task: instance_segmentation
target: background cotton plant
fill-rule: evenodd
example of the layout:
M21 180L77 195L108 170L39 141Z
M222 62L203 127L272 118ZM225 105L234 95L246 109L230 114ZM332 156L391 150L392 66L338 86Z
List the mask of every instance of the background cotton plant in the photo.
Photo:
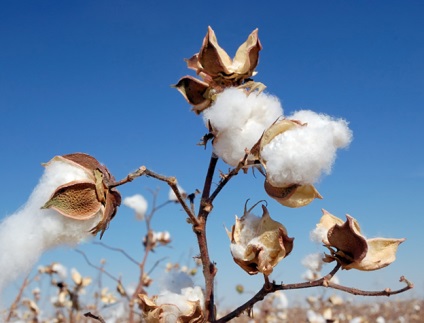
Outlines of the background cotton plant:
M136 218L141 221L144 220L144 219L148 206L147 200L141 195L139 194L135 194L135 195L124 198L123 203L126 206L134 210Z

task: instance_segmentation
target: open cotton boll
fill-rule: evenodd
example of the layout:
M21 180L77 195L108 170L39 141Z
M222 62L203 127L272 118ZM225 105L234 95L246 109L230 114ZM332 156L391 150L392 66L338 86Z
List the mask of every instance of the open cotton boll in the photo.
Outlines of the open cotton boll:
M58 187L66 183L77 180L84 180L89 177L82 168L53 159L48 165L40 181L23 207L15 213L7 217L0 225L0 295L6 285L21 275L29 272L43 252L60 245L75 245L93 236L89 231L98 224L102 216L102 209L92 218L82 221L66 217L52 209L41 209Z
M303 184L310 184L316 182L323 173L329 174L335 159L337 149L345 147L352 141L352 133L346 121L342 119L334 119L329 116L316 113L312 111L298 111L287 119L298 120L306 125L289 130L282 133L273 138L270 143L265 146L261 152L262 159L266 160L266 164L268 179L273 185L278 186L292 183Z
M178 200L177 196L176 196L174 191L171 189L170 188L168 195L168 200L176 202L178 202ZM177 187L181 195L184 195L186 193L184 189L180 186L177 183Z
M211 124L215 135L214 144L214 152L227 163L235 167L245 154L245 148L250 149L259 139L264 131L283 114L283 110L277 97L264 93L247 95L245 91L235 88L228 88L218 95L216 100L213 105L204 111L203 116L206 127Z
M148 206L147 200L141 195L139 194L135 194L135 195L128 197L127 197L123 200L123 204L132 209L135 211L135 215L137 219L141 221L144 220L144 219Z
M183 289L189 287L193 287L194 283L192 278L189 274L185 272L172 270L172 271L166 273L161 276L159 280L159 286L160 290L166 290L175 293L179 293Z
M180 290L180 293L175 293L168 291L164 291L158 295L156 301L156 305L159 306L166 304L171 304L177 307L179 311L178 315L175 317L186 314L190 312L192 308L191 307L192 305L188 302L195 302L199 301L201 306L203 307L204 301L204 297L200 287L196 286L195 288L190 287Z

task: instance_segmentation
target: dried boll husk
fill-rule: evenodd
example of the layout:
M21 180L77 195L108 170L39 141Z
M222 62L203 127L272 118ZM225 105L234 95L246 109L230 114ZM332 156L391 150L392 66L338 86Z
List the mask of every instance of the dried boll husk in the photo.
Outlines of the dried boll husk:
M102 237L110 222L115 215L118 207L121 203L121 194L114 188L108 186L114 182L114 178L105 166L100 164L95 158L82 152L55 157L43 166L48 167L52 161L61 161L80 168L87 174L87 179L84 180L72 181L58 187L42 208L49 208L57 211L64 216L74 219L83 221L93 218L99 211L103 214L100 222L93 228L89 231L94 235L101 231L100 238Z
M406 239L380 238L366 239L363 235L357 220L347 214L345 223L337 217L324 210L323 214L316 228L322 230L327 234L323 237L322 241L330 251L330 255L326 254L324 261L329 262L336 261L341 264L343 269L355 269L363 271L371 271L383 268L389 265L395 260L398 246Z
M322 199L322 197L312 184L286 183L275 183L270 180L268 174L264 184L265 191L266 191L268 195L283 205L288 207L295 208L306 206L316 198ZM267 162L261 155L261 152L265 146L269 144L275 137L287 131L300 127L308 126L297 120L280 119L275 122L266 130L258 141L251 150L251 154L257 161L258 159L266 170Z
M296 184L290 184L286 186L279 187L272 185L266 178L264 185L265 190L269 196L277 201L281 204L288 207L295 208L302 207L307 205L311 203L315 198L322 199L322 197L313 185L309 184L302 185Z
M270 275L274 267L292 251L294 238L288 237L286 228L280 223L271 218L266 207L262 205L263 213L261 218L256 217L245 210L244 214L240 219L236 217L236 222L230 233L227 229L227 233L231 241L231 250L234 261L251 276L260 272L266 275Z

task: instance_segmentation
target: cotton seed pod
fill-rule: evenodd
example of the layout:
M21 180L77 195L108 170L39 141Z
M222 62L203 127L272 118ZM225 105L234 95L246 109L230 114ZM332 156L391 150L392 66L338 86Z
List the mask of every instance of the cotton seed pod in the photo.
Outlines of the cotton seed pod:
M93 218L100 211L102 215L100 222L89 232L96 234L101 231L100 239L110 222L115 215L118 207L121 203L121 194L114 188L110 188L109 185L114 182L114 178L105 166L100 164L95 158L82 152L55 157L43 166L48 167L52 161L59 161L70 164L83 170L88 175L86 179L76 181L72 181L58 187L42 208L46 209L49 208L55 210L64 216L77 220L83 221Z
M273 138L282 133L291 129L305 125L296 120L278 119L266 130L258 141L251 150L251 154L259 160L266 166L266 160L261 159L261 152L264 146L265 146L271 142Z
M265 190L269 196L276 200L281 204L288 207L295 208L306 206L310 203L316 198L322 199L322 197L313 185L309 184L301 185L297 184L293 184L285 186L280 187L272 185L266 178L264 185Z
M200 76L202 80L197 79L191 76L185 76L178 81L174 86L193 107L193 111L198 114L210 107L218 94L228 87L237 87L242 85L245 87L250 88L249 93L257 89L261 92L265 87L263 84L251 81L244 81L256 74L255 69L259 60L259 52L262 48L261 44L258 37L258 29L254 30L248 37L246 41L239 47L233 59L219 46L216 36L212 28L208 27L207 33L203 40L199 53L194 54L190 59L186 59L187 67L196 71L196 74Z
M271 181L268 170L264 186L265 190L269 196L276 200L281 204L285 206L295 208L302 207L309 204L316 198L322 199L322 197L312 184L284 183L276 183ZM280 119L275 122L266 130L258 141L251 150L251 154L255 159L259 160L266 170L267 168L267 162L261 155L263 148L271 142L277 136L287 131L300 127L307 126L296 120Z
M212 104L212 97L209 95L210 91L209 84L190 76L186 76L181 78L176 85L173 85L183 96L189 104L193 105L193 111L198 114L207 108Z
M363 271L370 271L380 269L387 266L395 260L398 246L406 239L395 239L379 238L367 239L362 235L360 227L357 220L347 214L345 223L337 217L324 210L323 215L319 223L317 224L317 228L323 230L327 236L323 238L323 242L328 248L331 254L326 256L323 261L328 262L336 261L341 264L343 269L355 269Z
M157 305L158 302L161 303L160 296L155 296L151 298L144 294L139 294L140 302L140 306L143 312L144 322L149 323L165 323L169 322L186 323L199 323L204 321L204 316L201 305L199 300L195 301L185 300L179 295L175 294L175 302L179 304L166 303Z
M230 233L227 229L227 233L231 241L231 251L234 261L244 270L251 275L256 274L260 272L266 275L270 275L276 265L284 258L289 255L293 248L293 238L288 237L286 228L279 222L272 220L266 207L262 204L263 214L261 218L255 216L245 209L244 215L239 220L236 216L236 222Z
M258 29L256 29L249 35L247 40L239 47L233 60L231 59L227 53L219 45L215 33L209 25L208 31L203 41L202 46L198 55L197 67L201 71L215 79L220 78L232 79L237 80L249 78L253 75L259 59L259 52L262 48L261 44L258 37Z

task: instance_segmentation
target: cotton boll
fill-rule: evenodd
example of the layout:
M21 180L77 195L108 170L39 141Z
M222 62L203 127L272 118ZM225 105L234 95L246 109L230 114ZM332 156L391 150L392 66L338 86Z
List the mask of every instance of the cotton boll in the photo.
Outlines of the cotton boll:
M274 309L279 310L284 310L288 308L288 300L285 294L281 291L276 291L274 294L273 303L272 301L273 307Z
M160 290L166 290L173 293L180 293L180 292L183 288L192 287L193 287L194 284L191 276L187 273L179 271L170 271L161 276L160 280L159 281L159 286Z
M177 196L176 196L174 191L171 189L170 188L168 195L168 200L176 202L178 202ZM181 195L184 195L186 193L184 189L177 184L177 187Z
M40 209L48 201L55 190L60 186L71 181L88 179L88 175L79 167L60 161L54 160L48 164L42 177L24 207L4 220L0 225L0 293L12 281L22 274L29 272L44 251L60 245L75 245L93 236L89 231L98 224L102 216L102 209L93 217L87 220L80 221L66 217L52 209Z
M171 304L177 307L175 317L178 317L183 313L190 311L190 307L188 303L187 304L187 299L182 295L176 293L168 292L170 291L165 291L158 295L158 296L156 300L156 305L160 306L166 304Z
M300 120L301 122L310 124L312 128L318 129L326 133L330 133L332 135L328 137L333 140L334 147L339 148L343 148L349 145L352 140L353 135L351 131L348 127L348 122L343 119L337 119L327 115L323 114L319 114L314 112L310 110L302 110L295 112L292 116L286 117L294 120Z
M143 196L139 194L135 194L135 195L128 197L127 197L123 200L123 204L132 209L135 211L135 215L137 219L141 221L144 220L145 214L147 210L148 204L146 200Z
M322 261L323 255L320 253L313 253L315 254L310 254L306 256L303 259L301 263L302 263L302 265L311 270L315 272L317 272L321 271L323 263L323 259Z
M263 149L261 153L262 158L266 161L268 180L275 186L293 183L302 184L310 184L316 182L323 173L329 174L335 159L337 149L345 147L349 144L352 138L352 134L345 120L339 119L334 119L326 115L320 114L310 111L299 111L294 114L288 119L298 120L306 125L286 131L278 135L267 145Z
M181 294L189 301L190 301L194 302L199 301L202 308L203 308L204 304L204 296L202 291L200 287L198 286L193 287L195 288L190 287L186 288L184 288L181 290Z
M214 144L214 152L227 163L235 167L243 157L245 153L245 149L250 149L259 139L264 131L284 113L278 98L264 93L247 95L245 91L234 88L228 88L218 95L216 100L212 106L206 110L203 115L206 126L212 125L213 131L215 135Z
M318 227L316 228L310 232L310 237L311 241L316 242L314 243L322 244L324 240L328 239L327 238L327 234L328 230L325 230L327 229L320 227Z

